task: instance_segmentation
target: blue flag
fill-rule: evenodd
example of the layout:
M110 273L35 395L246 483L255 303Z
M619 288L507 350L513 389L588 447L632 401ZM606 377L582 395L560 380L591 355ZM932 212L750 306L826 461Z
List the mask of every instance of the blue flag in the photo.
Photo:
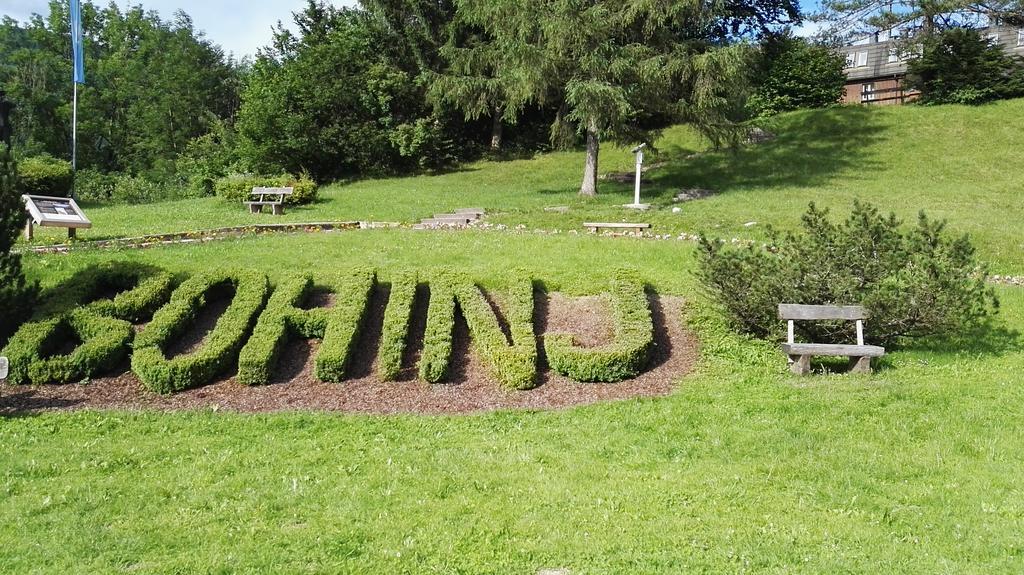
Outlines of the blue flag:
M73 81L78 84L85 84L84 56L83 33L82 29L80 0L70 0L70 6L71 28L71 35L73 58Z

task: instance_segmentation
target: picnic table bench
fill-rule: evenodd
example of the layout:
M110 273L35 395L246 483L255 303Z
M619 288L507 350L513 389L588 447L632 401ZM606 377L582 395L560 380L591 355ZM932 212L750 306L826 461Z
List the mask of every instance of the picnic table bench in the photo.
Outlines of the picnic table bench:
M788 334L787 343L781 345L782 350L789 358L790 370L797 375L804 375L810 372L810 357L815 356L845 356L850 358L851 371L857 373L871 373L871 358L885 355L885 348L864 344L863 321L870 316L863 306L839 306L817 305L780 304L778 308L779 319L788 321ZM836 344L796 343L794 337L795 321L813 321L816 320L841 320L856 321L857 344Z
M586 222L582 225L592 233L596 233L600 229L615 229L640 230L649 229L652 225L648 223L624 223L594 222Z
M291 195L294 190L292 187L253 187L251 193L251 200L243 203L249 207L250 213L261 213L264 206L271 206L273 215L283 215L284 211L284 202L285 196Z

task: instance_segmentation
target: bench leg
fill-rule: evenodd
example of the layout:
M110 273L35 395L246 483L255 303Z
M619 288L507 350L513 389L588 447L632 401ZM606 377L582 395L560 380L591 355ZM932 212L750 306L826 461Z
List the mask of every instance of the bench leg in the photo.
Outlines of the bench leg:
M284 209L283 204L275 204L272 206L273 210L273 214L276 215L283 215L284 211Z
M26 225L24 231L24 235L26 240L31 241L33 238L33 221L30 219L26 219Z
M868 374L872 373L871 362L871 357L863 356L865 357L850 357L850 369L851 373L857 373Z
M811 356L807 355L789 355L789 362L791 372L797 375L806 375L810 373L810 360Z

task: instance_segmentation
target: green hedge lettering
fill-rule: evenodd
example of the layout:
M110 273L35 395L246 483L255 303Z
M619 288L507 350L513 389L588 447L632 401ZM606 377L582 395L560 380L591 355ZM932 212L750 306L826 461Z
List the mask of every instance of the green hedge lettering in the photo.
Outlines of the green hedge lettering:
M227 368L235 358L266 300L270 284L264 274L255 271L204 272L184 282L174 292L169 303L157 312L148 326L136 339L131 365L133 371L148 388L159 393L167 393L208 383ZM172 339L180 335L195 318L206 302L206 295L215 286L232 285L236 292L230 305L204 340L201 348L192 353L168 359L162 350Z
M614 324L614 343L595 348L582 348L575 346L572 336L559 334L546 337L545 345L549 366L558 373L582 382L610 382L619 381L637 376L646 366L653 343L653 322L643 281L632 272L619 270L612 282L611 296Z
M377 365L378 375L384 381L394 381L401 369L402 356L406 348L413 305L417 287L417 277L414 273L404 272L396 275L392 279L389 299L384 315Z
M535 387L537 379L537 345L533 327L533 282L528 276L523 280L517 282L509 294L506 318L510 329L511 343L502 330L495 313L478 286L466 278L458 278L454 286L456 299L466 319L474 347L481 355L501 384L512 389L523 390Z

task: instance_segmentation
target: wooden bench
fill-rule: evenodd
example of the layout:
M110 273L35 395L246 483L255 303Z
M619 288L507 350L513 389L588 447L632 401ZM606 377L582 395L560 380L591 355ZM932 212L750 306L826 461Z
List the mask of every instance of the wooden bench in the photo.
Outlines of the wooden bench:
M251 193L252 200L243 202L249 207L250 213L261 213L264 206L271 206L273 215L283 215L284 211L284 202L285 196L291 195L294 191L292 187L253 187Z
M780 304L778 308L779 319L788 321L788 342L782 345L782 350L789 358L791 372L800 376L810 373L810 357L815 356L845 356L850 358L852 373L871 373L871 358L884 356L885 352L883 347L864 344L863 320L868 318L867 310L860 306L834 306L787 304ZM794 321L839 320L856 321L857 345L802 343L796 343L794 339Z
M600 229L613 229L640 230L649 229L652 225L648 223L622 223L586 222L582 225L592 233L596 233Z

